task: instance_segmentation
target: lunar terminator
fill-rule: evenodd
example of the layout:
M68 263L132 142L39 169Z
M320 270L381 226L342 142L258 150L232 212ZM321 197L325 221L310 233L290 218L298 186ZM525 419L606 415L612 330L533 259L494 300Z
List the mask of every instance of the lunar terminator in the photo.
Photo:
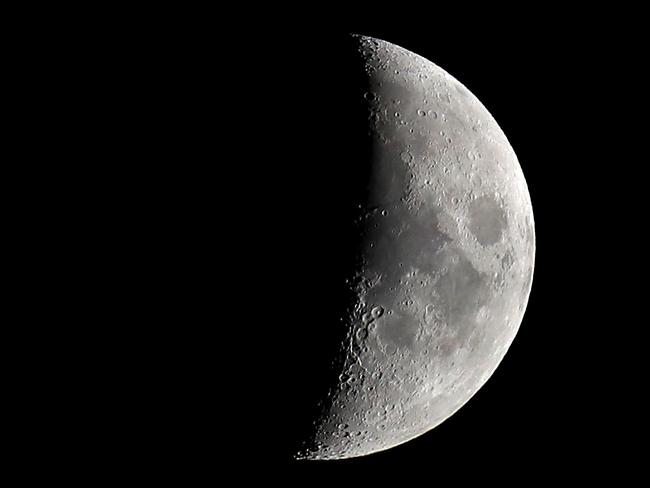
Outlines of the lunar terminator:
M340 315L348 331L340 350L338 382L327 394L312 432L295 457L302 459L338 459L365 455L397 446L434 428L461 408L491 376L510 346L521 323L532 284L535 249L534 219L527 186L515 153L494 119L472 93L444 70L424 58L385 41L357 35L358 48L368 79L368 91L363 95L367 105L368 128L373 143L367 197L354 224L363 237L357 267L347 281L355 303Z

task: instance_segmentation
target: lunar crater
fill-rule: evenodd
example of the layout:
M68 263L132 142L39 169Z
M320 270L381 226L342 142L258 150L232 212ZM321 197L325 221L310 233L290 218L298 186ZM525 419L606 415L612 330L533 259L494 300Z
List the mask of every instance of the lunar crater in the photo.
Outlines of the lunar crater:
M362 241L355 271L346 284L356 302L342 317L348 332L340 351L338 383L327 392L319 417L314 420L313 434L296 457L303 459L336 459L366 455L398 445L434 428L463 406L491 376L511 344L522 320L532 283L535 251L534 220L526 183L515 154L496 122L472 93L457 80L430 61L384 41L356 35L363 70L368 76L368 87L359 94L367 109L367 132L370 136L369 162L347 161L349 165L366 164L370 165L357 225Z

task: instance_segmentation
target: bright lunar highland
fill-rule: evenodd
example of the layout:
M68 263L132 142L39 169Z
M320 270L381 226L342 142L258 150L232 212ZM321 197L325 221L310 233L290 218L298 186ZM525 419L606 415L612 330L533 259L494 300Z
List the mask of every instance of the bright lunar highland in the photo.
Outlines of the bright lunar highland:
M372 151L366 199L355 223L362 238L359 263L347 283L355 303L339 317L347 329L337 364L338 381L327 393L310 437L296 455L297 459L339 459L365 455L397 446L434 428L461 408L491 376L508 350L521 323L531 290L535 251L534 221L528 189L515 153L499 126L479 100L462 84L432 62L395 45L369 37L354 36L369 84L364 96Z

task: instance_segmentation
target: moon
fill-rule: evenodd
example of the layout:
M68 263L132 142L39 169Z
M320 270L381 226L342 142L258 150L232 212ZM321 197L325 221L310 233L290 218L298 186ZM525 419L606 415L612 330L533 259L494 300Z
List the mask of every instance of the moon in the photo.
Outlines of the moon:
M534 219L528 188L516 156L504 134L485 107L465 86L432 62L391 43L365 36L352 36L367 79L367 90L363 93L371 152L364 203L358 207L353 224L361 237L356 267L346 280L347 289L354 298L349 308L339 314L346 333L335 362L337 382L326 391L311 433L294 456L298 459L340 459L367 455L397 446L429 431L454 414L485 384L505 355L521 324L531 288L535 253Z

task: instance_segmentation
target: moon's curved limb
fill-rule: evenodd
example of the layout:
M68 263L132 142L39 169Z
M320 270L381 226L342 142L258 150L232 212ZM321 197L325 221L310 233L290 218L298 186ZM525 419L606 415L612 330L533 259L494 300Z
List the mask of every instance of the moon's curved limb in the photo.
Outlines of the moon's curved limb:
M360 266L350 285L356 295L356 305L344 318L349 330L342 352L340 383L329 394L322 416L315 424L314 438L295 457L305 459L335 459L365 455L399 445L437 426L467 402L493 373L509 347L521 323L531 289L535 249L533 213L526 183L514 152L500 128L482 104L464 86L432 62L386 41L358 36L358 45L370 81L368 118L373 138L373 158L366 205L357 224L365 237Z

